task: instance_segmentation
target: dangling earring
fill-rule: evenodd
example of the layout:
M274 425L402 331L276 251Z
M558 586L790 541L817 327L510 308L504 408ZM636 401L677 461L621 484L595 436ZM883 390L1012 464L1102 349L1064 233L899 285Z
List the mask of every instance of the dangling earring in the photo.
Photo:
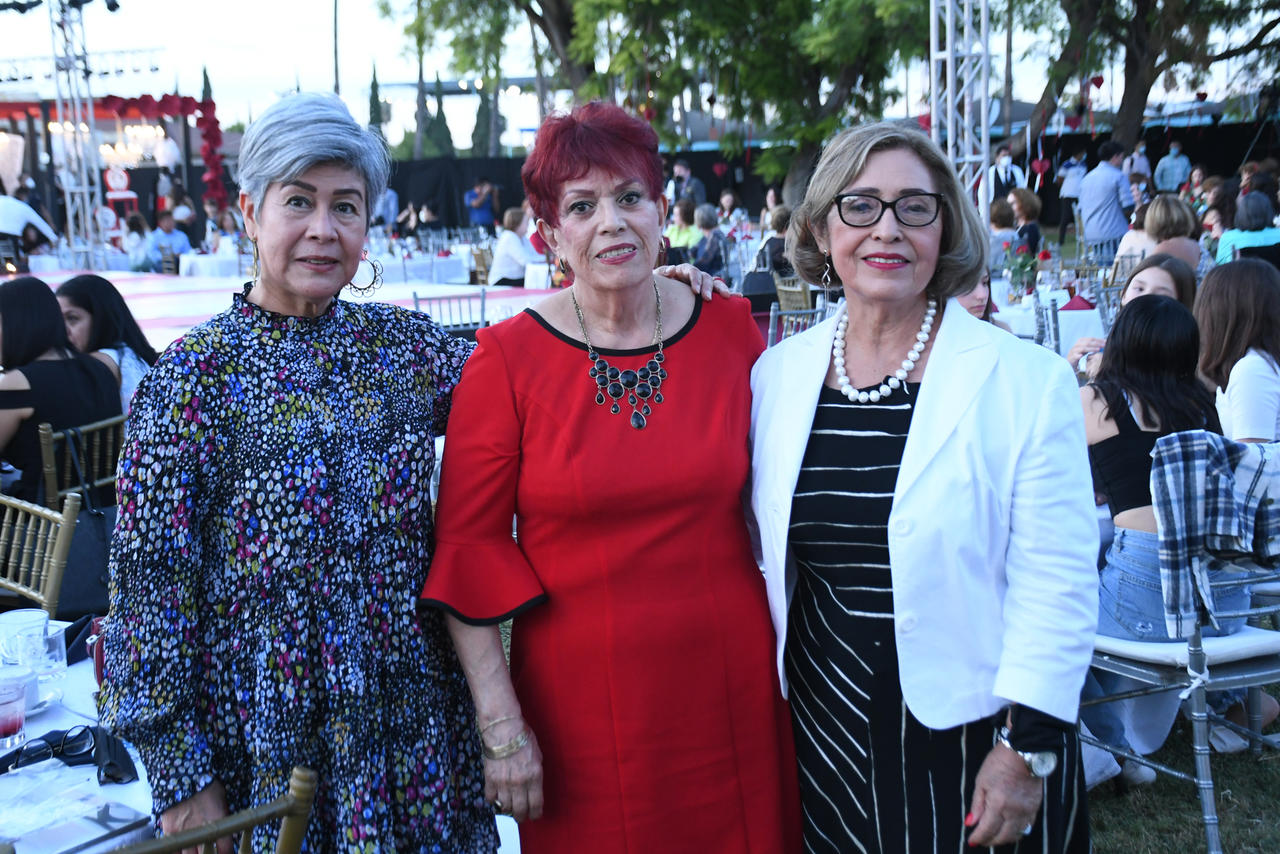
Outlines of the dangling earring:
M831 257L828 253L826 256L826 263L822 274L821 285L825 290L832 291L832 266Z
M251 240L252 248L252 262L251 273L253 286L257 286L260 272L260 259L258 245L256 239Z
M655 267L665 266L667 263L668 250L670 243L669 239L664 236L658 252Z
M375 260L369 258L367 250L362 253L361 262L368 262L372 270L372 279L367 285L357 285L353 281L348 283L348 286L359 295L363 296L370 294L378 288L382 282L382 269L380 263Z
M559 255L556 260L556 264L558 269L566 278L571 279L573 278L573 271L566 259Z

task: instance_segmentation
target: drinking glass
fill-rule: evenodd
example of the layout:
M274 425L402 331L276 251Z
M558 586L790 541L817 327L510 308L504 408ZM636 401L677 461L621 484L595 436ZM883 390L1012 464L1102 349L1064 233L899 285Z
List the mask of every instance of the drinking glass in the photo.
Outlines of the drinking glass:
M43 632L48 624L48 613L41 609L19 609L0 614L0 664L18 664L20 660L19 639L24 633L38 628Z
M26 687L31 673L27 668L12 665L0 665L0 751L7 751L20 746L25 742Z
M63 695L61 684L66 675L67 664L64 631L61 627L31 627L23 631L19 637L21 663L34 671L38 679L39 701L43 703L60 701Z

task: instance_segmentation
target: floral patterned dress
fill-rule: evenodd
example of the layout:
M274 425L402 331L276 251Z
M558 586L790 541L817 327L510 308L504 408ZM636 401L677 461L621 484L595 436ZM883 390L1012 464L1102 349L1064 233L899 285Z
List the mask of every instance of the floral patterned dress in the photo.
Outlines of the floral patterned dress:
M484 795L479 746L469 692L438 613L417 614L416 602L431 556L430 480L436 436L444 431L455 384L473 345L448 335L425 316L380 303L356 305L336 300L324 315L311 319L272 314L236 295L233 306L175 342L138 387L119 470L119 521L112 549L111 615L106 637L107 677L99 699L104 723L139 748L152 788L156 815L219 779L233 811L283 794L295 763L317 770L320 783L304 850L470 852L496 849L496 828ZM268 848L270 834L263 833L255 847Z

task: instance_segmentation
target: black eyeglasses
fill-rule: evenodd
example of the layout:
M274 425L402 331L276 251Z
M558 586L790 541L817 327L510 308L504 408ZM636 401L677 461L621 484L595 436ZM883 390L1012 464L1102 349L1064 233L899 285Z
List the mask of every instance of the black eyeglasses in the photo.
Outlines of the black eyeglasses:
M879 222L887 208L892 210L899 224L909 227L923 227L931 224L937 219L942 203L943 195L938 193L907 193L890 202L873 195L857 194L840 194L834 197L833 203L841 220L851 227L870 227Z
M16 768L31 765L52 758L73 758L85 756L93 752L96 740L93 728L87 725L80 725L66 731L56 744L52 744L43 738L36 738L29 741L20 749L12 767Z

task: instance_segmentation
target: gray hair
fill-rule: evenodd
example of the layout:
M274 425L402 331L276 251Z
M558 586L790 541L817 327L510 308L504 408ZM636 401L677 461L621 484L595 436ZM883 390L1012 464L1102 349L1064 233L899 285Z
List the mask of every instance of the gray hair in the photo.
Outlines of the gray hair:
M925 291L941 300L970 291L987 266L988 230L982 222L975 205L963 188L942 151L924 134L894 123L881 122L863 125L840 132L824 148L810 181L803 201L793 213L786 240L786 253L798 275L807 282L819 282L828 266L827 256L818 246L815 233L826 235L828 215L838 194L864 171L868 159L874 153L891 150L907 150L918 156L932 175L936 189L943 197L940 213L942 229L937 266ZM829 272L832 287L843 284L833 266Z
M695 226L701 229L708 229L717 227L719 221L717 212L715 207L709 203L705 203L695 208L694 221Z
M266 109L247 129L240 146L238 179L241 189L249 195L256 208L261 206L269 184L291 182L316 165L336 164L353 169L363 177L366 190L366 224L371 217L373 207L387 186L391 161L383 138L356 123L343 102L334 94L301 93L284 97Z
M1234 220L1234 228L1243 231L1259 231L1270 225L1275 216L1274 209L1265 194L1258 192L1251 192L1244 195L1240 200Z

